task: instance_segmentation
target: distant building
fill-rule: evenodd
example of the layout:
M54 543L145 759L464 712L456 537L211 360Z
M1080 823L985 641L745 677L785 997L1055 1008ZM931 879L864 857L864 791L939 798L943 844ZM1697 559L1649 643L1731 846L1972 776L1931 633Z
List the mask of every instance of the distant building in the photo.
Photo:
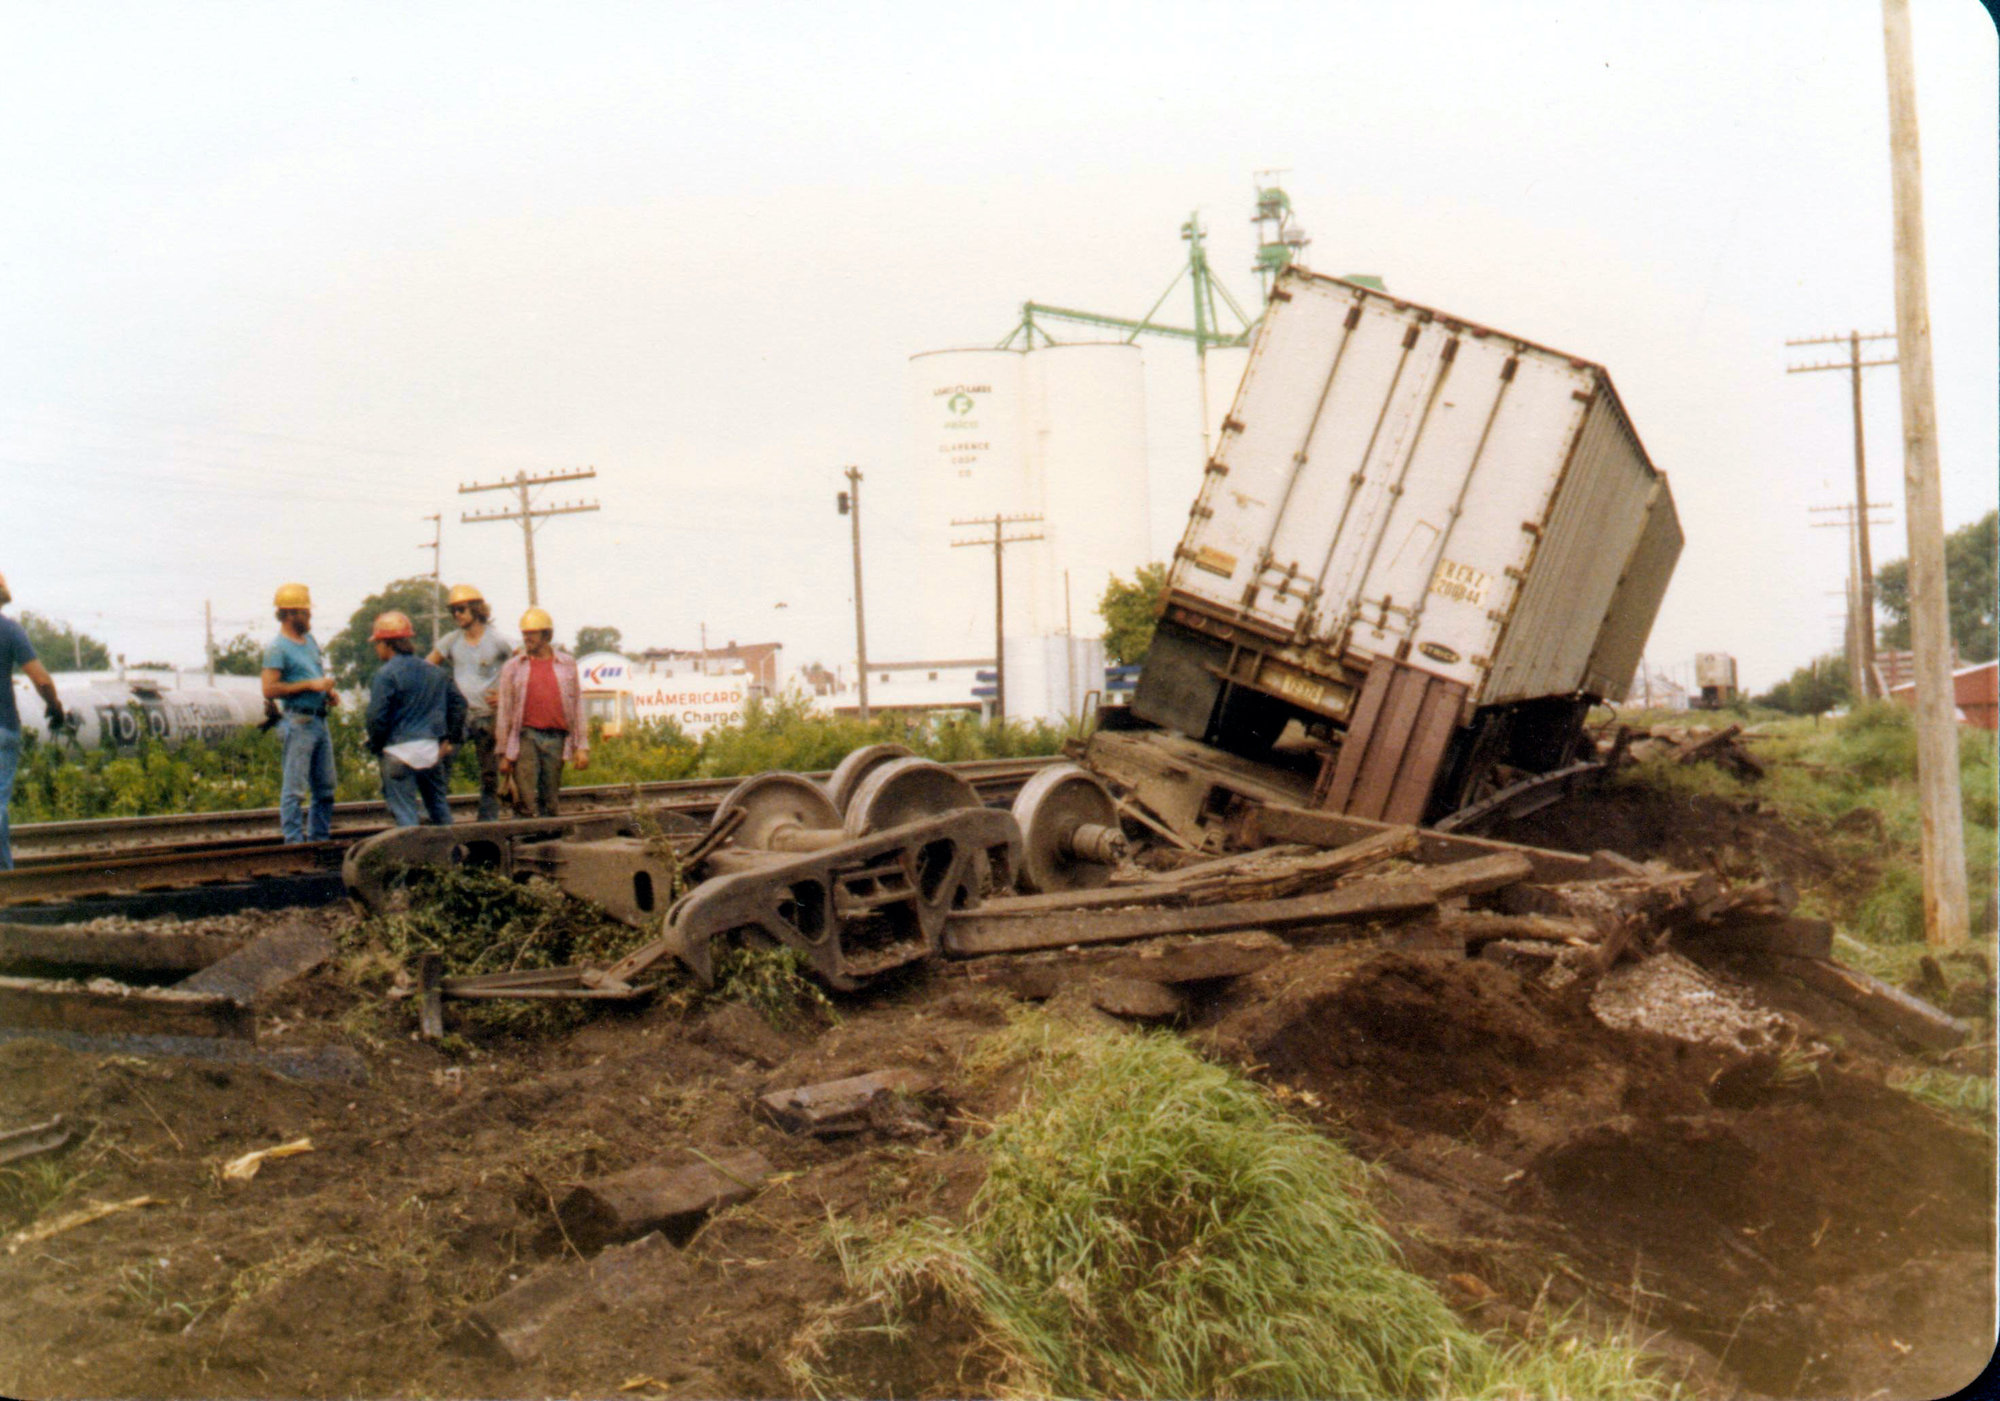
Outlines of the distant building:
M2000 728L2000 662L1987 661L1956 669L1952 675L1956 717L1959 722L1992 731ZM1913 708L1916 703L1915 684L1912 679L1889 689L1890 698ZM1907 657L1907 653L1890 655Z
M870 712L894 711L908 713L955 711L980 712L991 703L974 695L974 688L982 685L978 673L991 671L995 663L989 658L872 662L868 670ZM835 714L858 714L859 692L853 667L847 664L835 671L813 662L797 673L801 688Z

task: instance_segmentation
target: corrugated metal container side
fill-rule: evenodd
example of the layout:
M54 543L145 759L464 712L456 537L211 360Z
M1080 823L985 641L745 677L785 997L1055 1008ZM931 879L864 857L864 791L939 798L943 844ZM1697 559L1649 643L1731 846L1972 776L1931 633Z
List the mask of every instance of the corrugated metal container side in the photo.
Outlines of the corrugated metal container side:
M1659 475L1651 466L1602 370L1596 371L1596 392L1545 510L1541 513L1542 529L1478 700L1488 705L1594 689L1588 667L1620 579L1645 526ZM1629 683L1629 673L1615 683Z
M1622 701L1628 697L1652 626L1685 541L1665 475L1660 476L1649 504L1646 525L1632 552L1604 618L1587 668L1585 689L1607 700Z

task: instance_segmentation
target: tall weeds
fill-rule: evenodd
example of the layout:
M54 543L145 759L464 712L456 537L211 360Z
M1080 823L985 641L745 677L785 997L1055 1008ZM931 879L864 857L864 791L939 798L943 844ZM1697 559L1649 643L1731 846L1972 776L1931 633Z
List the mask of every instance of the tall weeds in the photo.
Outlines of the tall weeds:
M893 1334L920 1313L943 1309L967 1320L1003 1391L1063 1396L1368 1396L1650 1393L1632 1350L1567 1342L1507 1350L1466 1329L1427 1282L1407 1271L1365 1203L1366 1169L1331 1141L1287 1117L1248 1079L1203 1061L1171 1036L1091 1033L1035 1016L996 1040L982 1058L987 1070L1025 1062L1023 1098L979 1146L989 1171L962 1224L920 1219L865 1244L850 1233L840 1241L851 1288ZM807 1383L842 1385L798 1358Z

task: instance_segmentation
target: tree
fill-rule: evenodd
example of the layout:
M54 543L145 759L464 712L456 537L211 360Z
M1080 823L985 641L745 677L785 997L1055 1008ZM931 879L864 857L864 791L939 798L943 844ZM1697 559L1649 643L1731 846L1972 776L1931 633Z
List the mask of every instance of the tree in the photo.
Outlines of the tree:
M1962 664L1991 660L2000 654L2000 637L1996 636L1996 588L2000 588L2000 577L1996 577L1996 548L2000 548L2000 512L1988 512L1984 517L1949 534L1945 541L1947 604L1952 638ZM1881 633L1881 646L1893 650L1910 649L1908 560L1897 560L1878 570L1875 581L1877 599L1890 620Z
M248 634L239 634L227 643L216 648L212 660L213 671L218 675L255 676L261 673L264 644Z
M380 666L370 639L375 619L382 611L399 610L409 616L414 626L416 654L426 656L435 641L431 623L433 604L442 614L444 590L427 575L396 580L379 593L368 597L352 616L346 627L324 646L334 676L343 687L356 688L366 686Z
M576 636L575 655L583 656L598 652L617 652L621 651L622 637L621 630L615 627L586 626L579 629Z
M1166 589L1167 571L1165 564L1155 562L1139 566L1130 582L1113 575L1097 607L1106 625L1105 642L1107 655L1117 665L1133 665L1143 661L1150 645Z
M1753 703L1797 715L1816 715L1824 713L1851 700L1851 690L1844 653L1832 653L1820 657L1793 672L1788 678L1763 695L1755 698Z
M68 624L28 611L22 611L19 621L45 668L51 672L107 670L112 664L109 648L103 643L72 628Z

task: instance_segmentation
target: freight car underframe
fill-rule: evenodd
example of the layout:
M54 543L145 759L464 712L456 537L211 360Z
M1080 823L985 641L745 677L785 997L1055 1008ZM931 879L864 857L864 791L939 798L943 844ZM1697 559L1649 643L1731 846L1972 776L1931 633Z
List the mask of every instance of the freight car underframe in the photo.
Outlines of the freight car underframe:
M1136 718L1256 760L1267 756L1289 721L1296 719L1324 746L1314 805L1383 821L1435 823L1480 802L1523 777L1556 773L1574 766L1589 750L1584 719L1599 697L1588 695L1545 696L1493 706L1473 706L1467 687L1390 656L1356 663L1336 649L1311 647L1243 618L1220 618L1170 596L1157 627L1131 708Z

